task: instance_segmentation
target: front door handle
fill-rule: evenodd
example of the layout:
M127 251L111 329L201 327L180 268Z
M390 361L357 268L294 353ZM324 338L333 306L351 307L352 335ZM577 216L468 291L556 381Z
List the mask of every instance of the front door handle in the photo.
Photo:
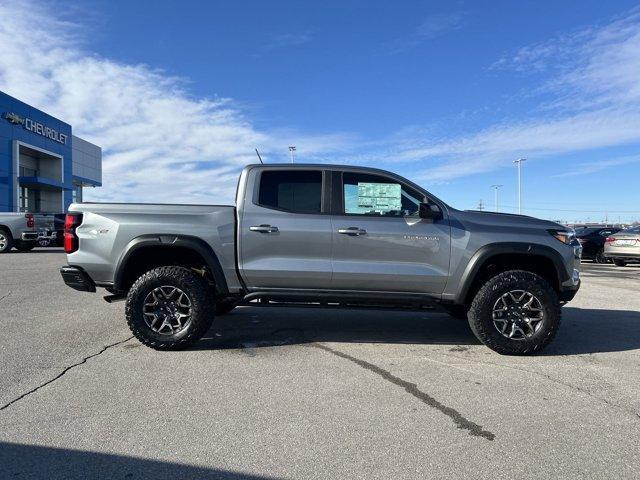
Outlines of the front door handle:
M263 225L255 226L250 226L249 230L254 232L267 233L275 233L279 232L278 227L269 225L267 224L261 224Z
M349 227L347 228L342 228L338 229L338 233L340 234L344 234L353 236L357 236L364 235L367 233L365 229L362 229L358 227Z

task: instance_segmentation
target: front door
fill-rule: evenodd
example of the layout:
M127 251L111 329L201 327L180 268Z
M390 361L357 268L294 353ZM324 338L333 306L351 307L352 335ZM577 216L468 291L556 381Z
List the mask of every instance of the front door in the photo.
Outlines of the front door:
M450 229L447 217L437 221L422 219L418 216L420 202L424 200L424 194L391 177L353 172L343 172L339 188L333 190L340 195L339 214L332 216L333 244L332 268L333 272L332 289L348 290L423 293L442 293L448 276L450 251Z
M257 187L254 192L247 192L239 224L240 232L240 268L248 288L270 288L303 289L327 288L331 280L331 244L332 238L330 214L323 212L323 171L313 170L275 168L260 170L255 181Z

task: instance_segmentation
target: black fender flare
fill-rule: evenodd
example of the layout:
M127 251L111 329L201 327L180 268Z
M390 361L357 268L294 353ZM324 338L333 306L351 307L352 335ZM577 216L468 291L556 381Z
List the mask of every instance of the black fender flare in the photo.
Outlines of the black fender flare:
M546 245L524 242L500 242L485 245L476 251L467 264L460 280L458 291L455 297L455 303L463 303L481 267L489 258L502 254L520 254L543 257L552 261L557 275L558 286L561 286L563 282L571 278L565 267L564 259L558 251Z
M128 263L136 251L149 247L180 248L184 248L192 250L201 255L210 269L215 281L217 294L228 294L228 287L222 267L217 256L211 246L200 238L187 235L165 234L147 234L136 237L130 241L124 249L117 263L115 272L114 285L114 290L119 291L123 290L124 273Z

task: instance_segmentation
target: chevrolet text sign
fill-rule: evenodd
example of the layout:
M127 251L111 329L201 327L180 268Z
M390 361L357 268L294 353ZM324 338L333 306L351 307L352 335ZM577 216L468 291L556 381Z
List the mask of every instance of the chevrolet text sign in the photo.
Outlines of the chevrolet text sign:
M24 118L12 112L6 112L3 117L11 123L17 125L22 125L24 129L40 135L62 144L66 145L67 139L67 135L61 133L56 130L35 121L27 117Z

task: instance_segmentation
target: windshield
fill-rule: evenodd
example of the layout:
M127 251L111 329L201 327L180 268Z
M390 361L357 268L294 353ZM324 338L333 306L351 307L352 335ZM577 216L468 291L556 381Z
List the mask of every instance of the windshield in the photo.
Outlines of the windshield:
M580 237L587 236L601 229L599 228L587 227L583 227L583 228L576 230L576 236Z
M635 226L621 231L617 233L624 234L640 234L640 226Z

